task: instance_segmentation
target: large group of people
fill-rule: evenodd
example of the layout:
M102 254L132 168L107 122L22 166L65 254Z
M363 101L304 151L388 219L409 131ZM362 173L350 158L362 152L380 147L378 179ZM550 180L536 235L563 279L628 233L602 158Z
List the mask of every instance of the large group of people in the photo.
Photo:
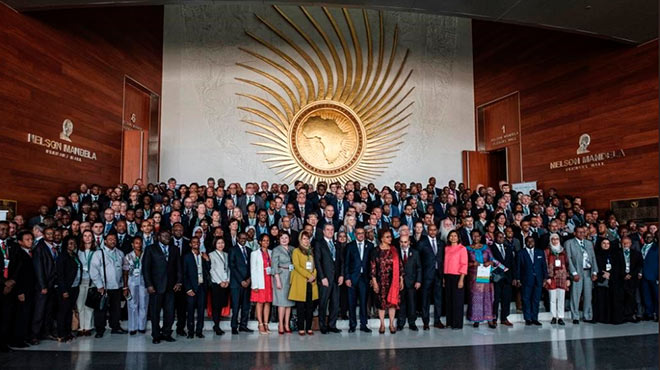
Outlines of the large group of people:
M427 184L398 182L381 188L356 182L306 184L297 180L291 189L287 184L249 183L242 185L209 178L205 184L179 184L173 177L165 183L121 185L105 188L84 185L56 198L52 207L43 204L33 218L15 215L11 221L0 221L0 257L5 261L0 279L0 349L25 348L46 339L68 342L79 336L103 337L108 327L112 334L144 335L150 319L152 342L175 341L174 336L202 339L205 316L212 316L214 335L224 335L219 321L230 315L232 335L250 331L248 320L256 318L260 335L276 329L282 336L297 330L299 336L314 335L317 326L322 334L342 332L337 326L338 319L348 319L350 332L370 332L368 318L379 317L379 333L394 333L406 327L417 332L416 320L421 317L422 329L461 329L466 318L475 327L513 326L508 319L512 305L523 313L524 325L542 325L539 319L540 302L552 315L551 325L565 325L567 306L572 325L595 322L613 324L658 319L658 227L630 221L622 223L610 212L585 209L580 196L561 195L554 189L518 192L502 180L496 187L478 186L473 190L453 181L440 188L432 177Z

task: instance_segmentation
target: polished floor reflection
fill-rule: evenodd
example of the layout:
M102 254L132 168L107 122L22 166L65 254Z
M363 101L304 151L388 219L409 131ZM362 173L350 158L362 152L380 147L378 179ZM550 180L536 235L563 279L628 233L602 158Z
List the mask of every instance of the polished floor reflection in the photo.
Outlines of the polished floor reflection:
M438 369L442 368L463 369L515 369L524 368L581 369L658 368L658 338L657 334L646 335L574 340L557 340L545 342L431 348L323 351L207 353L164 352L96 352L48 351L38 352L24 351L0 355L0 368L5 369L134 369L207 369L212 368L235 369L349 369Z

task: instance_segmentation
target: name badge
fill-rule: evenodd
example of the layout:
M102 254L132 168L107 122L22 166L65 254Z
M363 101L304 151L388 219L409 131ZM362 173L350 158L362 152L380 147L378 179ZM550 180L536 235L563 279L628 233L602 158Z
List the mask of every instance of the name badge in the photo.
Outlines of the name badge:
M555 267L561 267L561 261L558 259L556 259L554 263Z
M85 264L85 266L83 266L83 270L84 272L88 272L88 268Z
M293 264L289 264L289 268L288 266L290 272L294 270L294 266Z
M203 277L202 275L198 275L198 284L203 284Z
M7 268L8 268L9 264L10 260L9 262L9 259L4 259L4 267Z
M307 261L306 264L306 270L311 271L313 271L313 265L311 261Z
M133 272L133 276L135 277L139 277L140 275L140 269L134 269Z
M270 267L266 267L266 274L269 275L273 272L271 272L272 270L272 268Z
M606 265L606 271L610 271L612 266L610 265L612 264L608 263Z

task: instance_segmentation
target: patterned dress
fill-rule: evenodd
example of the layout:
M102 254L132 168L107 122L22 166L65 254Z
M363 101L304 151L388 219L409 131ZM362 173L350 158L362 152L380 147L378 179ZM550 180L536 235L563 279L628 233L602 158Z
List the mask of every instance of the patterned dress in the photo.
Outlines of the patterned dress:
M492 306L494 299L494 291L492 282L484 283L476 283L477 270L478 266L470 266L471 263L476 262L476 253L468 248L468 274L469 280L468 305L467 316L468 320L475 322L490 321L494 319ZM484 245L482 251L483 262L493 261L493 269L501 264L495 260L489 248Z
M370 260L371 270L371 276L375 277L378 284L379 290L374 301L378 309L396 308L398 310L399 306L398 302L396 305L389 303L387 299L390 288L392 284L393 272L393 253L396 253L396 249L392 246L387 250L383 250L377 247L372 251ZM403 267L401 258L398 258L399 270L399 276L403 277Z

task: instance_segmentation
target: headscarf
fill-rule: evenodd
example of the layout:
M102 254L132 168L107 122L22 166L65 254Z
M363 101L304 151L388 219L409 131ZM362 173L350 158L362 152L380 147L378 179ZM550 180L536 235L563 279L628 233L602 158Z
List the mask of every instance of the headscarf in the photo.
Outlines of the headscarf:
M563 248L560 242L554 245L552 243L552 239L556 237L557 239L561 240L558 234L556 233L551 233L549 236L550 243L549 245L552 253L556 255L559 255L563 250Z
M192 236L195 236L195 234L198 230L202 231L202 235L200 238L200 253L205 253L206 251L206 249L204 241L205 237L205 233L202 227L201 226L197 226L193 229Z

